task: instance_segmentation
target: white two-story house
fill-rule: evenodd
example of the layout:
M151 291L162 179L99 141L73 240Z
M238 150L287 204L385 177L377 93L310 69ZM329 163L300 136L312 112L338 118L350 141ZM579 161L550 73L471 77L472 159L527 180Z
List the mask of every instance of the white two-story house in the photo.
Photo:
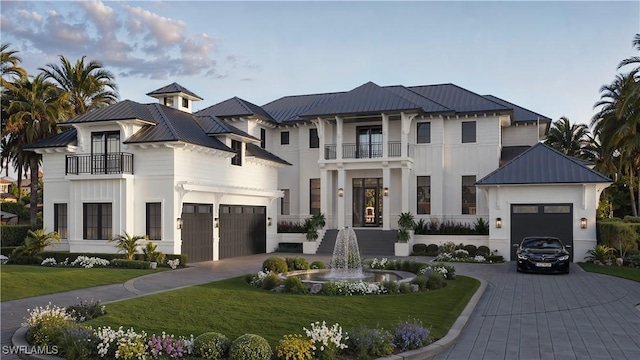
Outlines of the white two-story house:
M508 257L512 244L534 230L539 235L557 235L576 248L575 254L580 255L595 244L595 211L600 193L611 180L539 143L549 129L551 119L496 97L480 95L452 84L420 86L379 86L370 82L346 92L289 96L259 106L235 97L191 114L192 102L202 98L175 83L147 94L159 100L158 104L140 104L128 100L72 119L61 125L70 129L30 147L43 154L45 190L44 226L62 233L71 251L113 252L114 248L106 239L123 232L149 235L165 253L186 253L192 262L274 251L280 241L275 225L278 220L300 221L319 211L327 217L327 229L347 227L394 230L400 213L411 212L419 219L473 223L480 217L491 225L488 245Z

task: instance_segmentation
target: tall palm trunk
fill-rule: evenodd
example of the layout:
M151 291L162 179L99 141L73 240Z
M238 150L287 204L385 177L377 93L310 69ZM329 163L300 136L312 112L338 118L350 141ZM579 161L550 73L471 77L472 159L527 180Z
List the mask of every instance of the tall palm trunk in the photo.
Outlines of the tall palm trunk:
M30 174L31 180L30 187L31 191L30 196L30 226L32 230L36 230L37 228L38 197L38 186L39 180L38 176L39 170L39 161L38 156L30 156Z
M631 204L632 216L637 217L638 215L638 209L636 206L635 190L633 184L634 186L635 181L634 176L634 172L633 169L630 173L631 178L629 182L630 200ZM640 196L640 188L638 189L639 193L639 198ZM639 186L640 184L640 178L639 180ZM638 200L640 201L640 197Z

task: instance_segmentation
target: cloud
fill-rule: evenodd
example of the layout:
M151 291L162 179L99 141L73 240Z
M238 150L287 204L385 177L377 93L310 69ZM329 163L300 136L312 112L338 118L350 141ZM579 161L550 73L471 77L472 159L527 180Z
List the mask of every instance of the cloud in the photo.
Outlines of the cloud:
M155 79L167 79L174 76L205 76L215 78L228 77L230 71L257 70L259 66L251 63L242 56L223 54L223 42L208 33L189 34L187 22L165 17L143 8L120 3L107 3L100 1L79 1L66 8L58 3L37 3L19 2L3 8L0 18L3 37L12 39L16 47L31 58L51 58L51 54L63 54L72 61L86 55L89 60L98 60L120 76L131 76ZM45 67L43 62L39 67Z

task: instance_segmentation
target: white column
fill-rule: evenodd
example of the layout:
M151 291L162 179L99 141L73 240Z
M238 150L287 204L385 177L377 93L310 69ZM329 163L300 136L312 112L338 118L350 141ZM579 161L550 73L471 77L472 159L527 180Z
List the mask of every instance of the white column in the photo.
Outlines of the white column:
M418 114L407 114L403 112L401 114L401 157L408 157L409 155L408 153L409 135L411 127L411 123Z
M390 175L391 170L388 166L384 166L382 170L383 170L383 229L387 230L391 229L391 203L390 199L392 195L390 194L393 192L397 192L396 189L391 189L390 185L391 173ZM384 188L389 188L389 193L386 197L384 194Z
M319 139L319 160L324 160L325 148L325 123L321 120L323 119L318 118L318 119L312 122L317 126L317 131Z
M345 203L346 205L345 199L347 191L346 186L346 174L344 169L338 169L337 189L335 194L331 194L330 196L337 197L338 201L337 206L337 227L341 228L346 226L346 208ZM341 187L343 190L343 196L339 196L337 192Z
M382 157L387 159L388 155L388 150L389 146L388 141L389 117L388 115L383 113L382 116L382 147L383 145L382 153ZM385 185L386 187L389 183L385 181ZM384 219L383 217L383 221L384 223Z
M329 185L329 171L325 169L320 169L320 204L321 208L320 209L321 213L325 215L326 218L329 218L329 211L328 211L331 207L331 197L329 196L330 192Z
M402 194L401 203L401 212L409 212L409 205L410 187L409 189L410 181L410 169L404 165L401 171L401 190Z
M343 157L343 119L337 116L335 117L336 121L336 159L341 160Z

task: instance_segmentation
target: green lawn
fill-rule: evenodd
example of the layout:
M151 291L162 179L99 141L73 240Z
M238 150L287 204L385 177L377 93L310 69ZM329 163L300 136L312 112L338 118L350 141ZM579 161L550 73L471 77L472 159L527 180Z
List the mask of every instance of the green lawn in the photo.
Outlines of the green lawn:
M94 327L103 326L133 328L137 331L160 334L164 331L168 334L196 336L207 331L217 331L232 339L246 333L255 333L264 337L275 347L284 334L303 333L302 327L309 327L312 322L325 320L328 325L338 322L345 331L361 323L373 328L378 323L383 327L389 329L400 320L415 318L422 320L424 325L431 328L431 333L437 340L446 334L479 286L479 281L459 275L456 280L450 281L445 289L428 292L396 295L342 296L331 297L322 296L278 294L254 288L246 284L241 277L113 303L107 305L107 315L85 323Z
M111 268L93 268L89 269L79 268L53 267L22 265L1 265L0 270L1 291L0 296L0 301L6 301L85 288L110 284L123 283L130 279L162 270L119 269ZM64 306L72 304L57 304Z
M585 271L599 273L619 277L640 282L640 269L632 268L628 267L606 266L596 265L592 263L578 263Z

